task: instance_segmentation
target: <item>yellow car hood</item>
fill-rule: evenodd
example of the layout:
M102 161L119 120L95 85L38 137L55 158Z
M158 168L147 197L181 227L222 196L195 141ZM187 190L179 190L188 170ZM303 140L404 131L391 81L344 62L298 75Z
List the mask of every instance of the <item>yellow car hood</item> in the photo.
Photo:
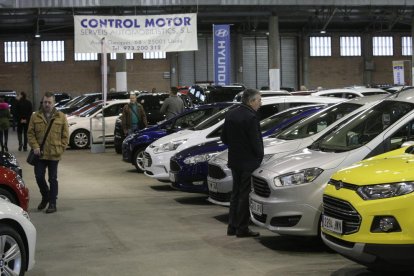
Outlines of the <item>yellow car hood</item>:
M397 155L388 157L381 159L374 158L356 163L335 173L331 179L340 180L344 182L362 186L367 185L399 182L406 181L414 181L414 154L404 153Z

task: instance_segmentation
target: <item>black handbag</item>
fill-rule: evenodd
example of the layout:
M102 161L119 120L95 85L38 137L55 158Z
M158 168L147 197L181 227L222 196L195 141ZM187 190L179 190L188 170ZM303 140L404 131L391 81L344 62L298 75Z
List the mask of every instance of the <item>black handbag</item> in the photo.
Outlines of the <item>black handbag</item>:
M33 149L31 149L28 155L26 160L29 165L35 166L38 161L40 158L40 156L35 154ZM40 146L40 149L42 153L43 147L44 145L47 137L49 133L51 127L53 123L54 119L53 118L49 124L42 142Z
M27 157L27 163L33 166L36 164L39 159L39 156L34 154L34 153L33 149L31 149Z

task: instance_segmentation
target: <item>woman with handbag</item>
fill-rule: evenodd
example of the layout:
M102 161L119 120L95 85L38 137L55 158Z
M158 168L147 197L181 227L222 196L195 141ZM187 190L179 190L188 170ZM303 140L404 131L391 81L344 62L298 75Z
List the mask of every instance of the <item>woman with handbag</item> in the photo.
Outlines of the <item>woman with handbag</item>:
M69 142L69 133L66 115L54 108L55 101L53 93L46 92L42 100L42 105L39 111L33 113L30 120L28 130L28 142L35 155L39 156L39 160L35 163L34 168L35 177L42 196L42 201L38 206L38 210L43 210L49 204L46 213L52 213L57 212L56 203L58 192L58 182L57 178L58 164L61 157ZM46 168L48 172L49 187L45 178Z

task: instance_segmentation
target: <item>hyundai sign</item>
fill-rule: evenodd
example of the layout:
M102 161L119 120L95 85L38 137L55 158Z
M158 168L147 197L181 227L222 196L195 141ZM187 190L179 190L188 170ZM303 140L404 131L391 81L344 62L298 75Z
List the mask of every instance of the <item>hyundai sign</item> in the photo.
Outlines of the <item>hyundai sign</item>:
M214 50L213 54L214 58L214 76L215 84L220 85L226 85L230 84L230 53L231 55L230 48L230 25L213 25L213 34L214 32L213 38Z

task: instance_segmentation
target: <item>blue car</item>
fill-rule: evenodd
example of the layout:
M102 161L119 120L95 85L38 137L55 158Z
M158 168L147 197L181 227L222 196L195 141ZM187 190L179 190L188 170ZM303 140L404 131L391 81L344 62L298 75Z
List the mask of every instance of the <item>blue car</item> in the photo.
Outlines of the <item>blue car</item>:
M187 110L171 119L162 122L158 124L139 131L130 135L125 138L122 144L122 155L123 161L133 164L139 173L144 171L143 164L143 156L145 148L153 142L158 139L174 132L187 128L195 126L217 112L233 104L232 102L219 102L221 103L216 103L201 105L191 109Z
M212 142L203 143L186 149L174 155L170 160L170 180L174 188L188 192L196 192L207 193L208 191L207 183L208 167L208 161L214 156L227 149L227 146L222 143L220 139ZM265 137L280 131L309 116L327 106L319 103L318 105L314 105L300 106L288 109L271 116L261 121L260 126L261 124L262 135Z

